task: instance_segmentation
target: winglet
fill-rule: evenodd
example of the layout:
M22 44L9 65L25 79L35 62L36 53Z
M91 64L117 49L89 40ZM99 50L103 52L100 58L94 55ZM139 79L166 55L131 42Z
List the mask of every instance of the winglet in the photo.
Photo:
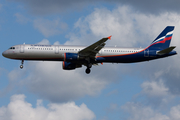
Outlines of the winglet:
M108 37L107 38L111 40L112 35Z

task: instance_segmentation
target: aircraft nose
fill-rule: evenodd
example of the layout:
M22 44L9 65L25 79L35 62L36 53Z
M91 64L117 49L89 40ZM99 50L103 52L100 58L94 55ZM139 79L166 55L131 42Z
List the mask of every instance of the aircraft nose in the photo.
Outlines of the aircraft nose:
M5 57L7 56L7 51L5 51L1 54Z

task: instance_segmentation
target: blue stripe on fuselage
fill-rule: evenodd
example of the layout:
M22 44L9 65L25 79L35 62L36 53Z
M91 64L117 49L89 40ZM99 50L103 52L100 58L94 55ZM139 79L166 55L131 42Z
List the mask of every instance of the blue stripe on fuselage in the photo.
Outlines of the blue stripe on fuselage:
M109 57L104 56L100 57L102 56L98 56L96 59L96 62L100 63L103 62L107 62L122 63L131 63L138 62L147 61L160 58L166 57L177 54L176 51L171 51L170 53L163 55L158 55L156 54L156 50L151 50L153 51L149 51L148 57L145 57L144 51L134 54L119 55L115 56L107 56Z

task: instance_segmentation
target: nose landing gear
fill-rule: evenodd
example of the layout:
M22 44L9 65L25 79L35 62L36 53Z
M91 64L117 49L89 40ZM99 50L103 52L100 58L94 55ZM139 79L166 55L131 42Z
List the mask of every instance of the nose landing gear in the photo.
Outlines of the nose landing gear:
M23 65L24 61L23 59L20 66L21 69L23 69Z

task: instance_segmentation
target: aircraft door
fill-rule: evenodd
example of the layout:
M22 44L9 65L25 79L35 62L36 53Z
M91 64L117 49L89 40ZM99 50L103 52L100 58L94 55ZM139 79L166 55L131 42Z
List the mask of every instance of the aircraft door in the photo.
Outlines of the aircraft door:
M59 52L59 47L57 46L55 46L55 53L58 54Z
M147 50L144 50L144 57L149 57L149 49L145 49Z
M20 45L20 53L24 53L24 45Z

